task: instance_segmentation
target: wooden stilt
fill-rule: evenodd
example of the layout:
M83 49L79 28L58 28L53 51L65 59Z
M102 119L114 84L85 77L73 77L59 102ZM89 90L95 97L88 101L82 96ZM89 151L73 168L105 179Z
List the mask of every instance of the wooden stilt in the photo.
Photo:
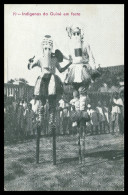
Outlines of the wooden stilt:
M79 164L83 163L82 162L81 153L81 144L80 131L80 127L78 133L79 133L78 138L78 144L79 156Z
M53 137L53 165L56 165L56 127L54 126L52 127Z
M41 126L37 127L37 131L36 142L36 163L39 163L39 152L40 138L40 127Z
M83 142L81 143L82 149L81 148L82 152L81 151L82 155L81 153L82 159L82 163L85 163L85 131L83 130L85 130L83 126L82 139L81 141ZM85 126L85 128L86 128L86 127Z
M55 108L51 107L53 108L50 110L50 117L51 121L50 119L51 123L51 128L52 134L52 138L53 144L52 142L53 148L53 165L56 165L56 131L55 116Z

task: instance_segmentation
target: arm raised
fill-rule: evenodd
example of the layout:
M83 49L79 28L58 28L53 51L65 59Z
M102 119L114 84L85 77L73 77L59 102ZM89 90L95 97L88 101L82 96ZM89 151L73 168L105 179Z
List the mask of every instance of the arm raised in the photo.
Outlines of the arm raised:
M72 59L70 55L69 57L69 62L66 66L62 68L58 62L57 60L56 65L56 67L60 73L64 72L67 68L68 70L68 68L72 63Z
M30 70L35 67L37 66L40 67L40 64L38 59L34 59L35 57L34 55L34 57L29 59L28 68Z

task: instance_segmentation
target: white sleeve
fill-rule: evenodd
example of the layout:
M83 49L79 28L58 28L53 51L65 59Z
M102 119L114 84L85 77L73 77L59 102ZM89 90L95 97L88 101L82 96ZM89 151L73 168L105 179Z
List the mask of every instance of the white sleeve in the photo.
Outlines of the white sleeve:
M92 69L95 69L96 67L95 59L90 46L89 43L86 47L88 55L89 55L89 64L91 65Z
M118 102L118 104L123 106L123 102L121 98L120 98Z
M29 61L28 66L29 71L30 70L35 67L37 67L35 66L41 67L40 64L40 62L39 57L34 57L33 60L34 61L30 63Z
M31 103L32 101L32 100L28 103L33 104Z
M73 102L73 100L71 100L70 103L71 105Z

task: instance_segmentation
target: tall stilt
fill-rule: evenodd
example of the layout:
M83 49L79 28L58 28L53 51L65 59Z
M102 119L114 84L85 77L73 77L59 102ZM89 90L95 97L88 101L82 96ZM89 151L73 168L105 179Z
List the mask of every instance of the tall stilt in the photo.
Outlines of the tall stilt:
M87 130L83 128L87 128L80 125L79 131L78 142L79 156L79 164L85 163L85 130Z
M38 116L37 123L38 121L37 129L36 144L36 163L39 163L39 154L40 150L39 152L40 146L40 137L42 124L43 116L44 112L43 107L41 104L38 110Z
M53 138L53 165L56 165L56 130L55 117L55 110L56 112L55 107L53 110L53 107L50 111L50 115L51 129L52 133L51 131Z
M81 146L81 153L82 159L82 163L85 163L85 129L83 128L87 128L86 127L83 127L82 131L83 129L82 135L81 143L82 141Z
M78 133L78 145L79 159L79 164L83 163L82 162L81 153L81 143L80 132L80 128L79 126Z
M54 124L52 128L53 138L53 165L56 165L56 128Z
M37 129L36 143L36 163L39 163L39 152L40 138L40 129L41 131L40 126L38 126Z

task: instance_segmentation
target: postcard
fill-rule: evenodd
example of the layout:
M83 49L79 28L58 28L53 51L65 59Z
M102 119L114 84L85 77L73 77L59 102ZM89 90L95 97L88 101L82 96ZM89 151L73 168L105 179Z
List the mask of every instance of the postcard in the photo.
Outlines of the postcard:
M124 191L124 4L4 4L4 191Z

